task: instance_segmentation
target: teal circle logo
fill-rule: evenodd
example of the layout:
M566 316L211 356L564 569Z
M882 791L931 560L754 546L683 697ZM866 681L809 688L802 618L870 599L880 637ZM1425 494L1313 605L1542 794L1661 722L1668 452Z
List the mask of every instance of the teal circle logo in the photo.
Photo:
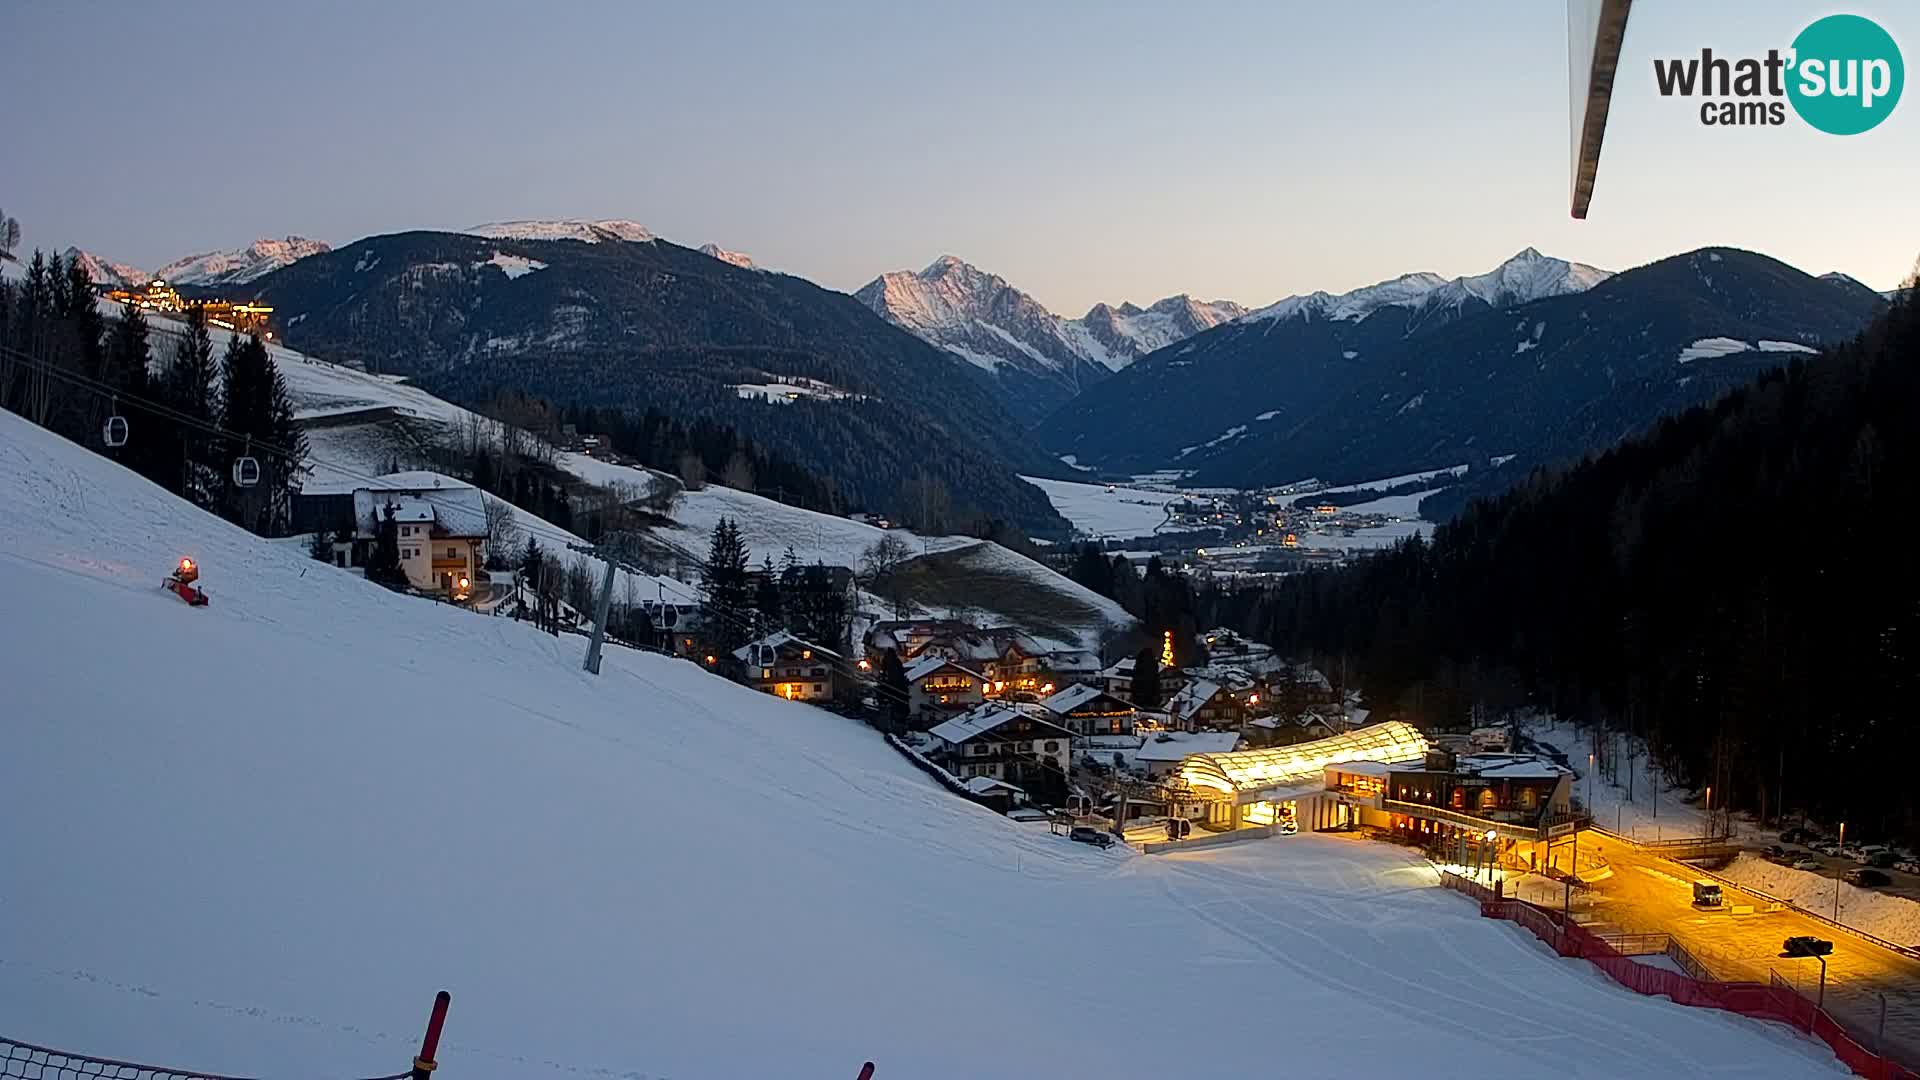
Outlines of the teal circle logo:
M1900 52L1892 37L1874 21L1854 14L1827 15L1808 26L1793 40L1792 72L1786 89L1793 108L1809 125L1828 134L1851 135L1866 132L1884 121L1899 101L1904 83L1904 68Z

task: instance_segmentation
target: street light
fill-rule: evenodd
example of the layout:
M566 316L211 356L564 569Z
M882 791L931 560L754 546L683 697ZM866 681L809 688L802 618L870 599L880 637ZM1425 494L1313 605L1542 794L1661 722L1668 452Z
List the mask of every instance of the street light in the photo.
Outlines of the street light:
M1496 839L1496 831L1490 828L1485 832L1484 837L1487 847L1488 877L1490 884L1494 879L1497 868L1497 851L1493 846Z
M1827 966L1826 956L1832 952L1833 942L1805 935L1786 938L1783 944L1783 950L1779 955L1784 958L1795 958L1812 957L1818 959L1821 965L1821 973L1816 1008L1824 1008L1824 985L1826 980Z
M1840 893L1841 875L1836 872L1834 895L1834 913L1833 922L1840 923ZM1839 843L1841 852L1844 856L1845 821L1841 821L1839 828Z

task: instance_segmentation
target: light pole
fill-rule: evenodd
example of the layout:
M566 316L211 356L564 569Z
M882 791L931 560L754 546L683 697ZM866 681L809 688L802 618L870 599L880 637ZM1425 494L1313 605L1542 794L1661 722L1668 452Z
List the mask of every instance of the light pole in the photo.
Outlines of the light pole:
M1488 881L1491 886L1494 880L1497 867L1497 850L1494 845L1496 838L1496 830L1489 828L1484 835L1486 844L1488 865Z
M1711 836L1713 832L1713 822L1711 802L1712 786L1708 785L1705 791L1706 812L1707 818L1706 829L1707 835Z
M1835 879L1834 902L1834 923L1840 923L1840 893L1841 875L1837 871ZM1845 821L1841 821L1839 828L1839 839L1840 849L1844 852Z
M1595 754L1590 751L1589 758L1589 770L1587 776L1587 793L1588 797L1587 802L1588 811L1591 812L1593 808L1591 788L1592 790L1592 777L1595 760Z

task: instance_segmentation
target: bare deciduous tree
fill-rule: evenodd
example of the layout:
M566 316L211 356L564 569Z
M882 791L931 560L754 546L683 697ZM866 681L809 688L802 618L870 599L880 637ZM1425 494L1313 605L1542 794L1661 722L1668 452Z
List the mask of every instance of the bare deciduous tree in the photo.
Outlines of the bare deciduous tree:
M859 564L859 576L864 587L873 588L883 585L899 567L912 557L912 550L906 543L896 536L889 534L882 537L862 553Z

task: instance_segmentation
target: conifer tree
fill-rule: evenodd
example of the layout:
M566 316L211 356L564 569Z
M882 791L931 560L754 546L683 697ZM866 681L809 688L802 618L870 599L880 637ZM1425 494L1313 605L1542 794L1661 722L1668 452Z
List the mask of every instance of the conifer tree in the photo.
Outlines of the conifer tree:
M729 654L747 642L752 629L753 597L748 577L749 554L736 524L732 519L723 517L716 526L711 537L709 554L703 568L704 597L702 605L703 627L721 654Z
M758 632L763 635L788 627L780 584L770 555L763 559L760 578L756 584L754 605L756 610Z
M897 733L907 729L909 717L909 690L903 663L896 649L888 648L883 655L880 666L879 689L880 706L887 730Z
M1156 710L1161 707L1162 699L1159 658L1161 647L1158 643L1151 643L1139 652L1136 657L1132 682L1133 704L1140 709Z
M209 428L217 419L213 400L216 366L203 311L195 307L186 313L186 331L179 339L162 385L161 401L172 411ZM169 475L167 482L177 493L203 506L212 506L216 490L213 440L202 427L177 421L172 424L173 437L165 449L163 464Z

